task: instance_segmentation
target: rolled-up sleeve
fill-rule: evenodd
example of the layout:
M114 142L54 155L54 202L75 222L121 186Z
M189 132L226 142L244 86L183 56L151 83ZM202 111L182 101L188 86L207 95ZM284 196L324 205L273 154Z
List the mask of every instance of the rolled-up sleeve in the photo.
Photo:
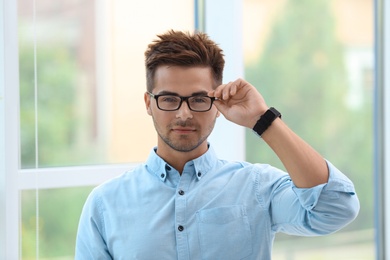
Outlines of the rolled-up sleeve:
M273 230L290 234L311 236L316 235L322 235L332 233L344 227L355 219L360 209L359 201L355 191L353 183L348 178L329 162L327 161L329 172L329 178L327 183L310 188L298 188L292 183L279 185L274 194L271 204L273 220Z

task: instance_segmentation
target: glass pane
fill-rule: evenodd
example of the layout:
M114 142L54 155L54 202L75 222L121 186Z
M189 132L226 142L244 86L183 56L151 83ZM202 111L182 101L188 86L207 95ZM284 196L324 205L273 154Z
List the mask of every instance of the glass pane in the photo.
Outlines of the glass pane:
M373 35L373 0L352 1L348 0L329 1L325 0L281 1L267 0L244 0L244 42L246 78L255 85L264 96L267 103L282 112L282 118L295 131L354 181L361 204L360 215L350 226L333 235L316 238L300 238L283 235L277 235L274 251L274 259L375 259L374 237L373 168L373 134L372 130L373 110L373 72L374 68ZM277 157L264 143L256 142L254 134L248 132L246 139L246 148L247 160L257 162L259 157L264 162L283 168Z
M40 190L37 197L35 189L21 192L22 221L21 225L22 239L22 259L36 259L38 245L38 254L40 259L74 259L75 240L77 232L78 223L82 208L86 199L92 188L90 187L83 187L79 188L72 188L56 189ZM39 218L39 227L36 227L37 217ZM37 204L39 206L38 215L36 209ZM36 240L36 234L39 234L39 240ZM38 203L35 202L38 196Z
M104 1L82 0L61 1L39 0L32 1L18 0L18 9L21 110L21 160L22 168L129 162L143 161L156 141L156 137L150 117L146 113L143 101L143 94L145 90L144 55L147 45L157 34L171 29L194 30L194 6L192 1L169 0L165 1ZM34 97L37 92L37 110L35 110ZM37 141L35 126L37 119Z

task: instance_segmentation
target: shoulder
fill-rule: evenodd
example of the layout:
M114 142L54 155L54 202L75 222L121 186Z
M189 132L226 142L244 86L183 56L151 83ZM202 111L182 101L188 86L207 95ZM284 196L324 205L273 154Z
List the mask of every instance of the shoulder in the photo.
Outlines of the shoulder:
M216 172L225 176L228 175L232 175L232 178L236 179L236 181L239 179L243 181L244 180L252 182L258 189L259 187L262 189L268 187L274 186L278 186L282 183L290 183L290 177L287 172L272 166L268 164L256 163L252 163L244 161L231 161L219 160L218 164L216 167Z
M232 170L249 172L257 176L262 178L263 181L268 181L272 179L282 177L288 175L287 172L272 166L268 164L258 163L252 163L245 161L233 161L219 160L218 163L218 168L228 169L232 169Z
M148 178L150 174L148 172L146 168L145 164L140 164L129 170L113 178L108 180L95 187L91 193L91 196L98 197L110 196L119 194L123 191L127 190L130 188L135 186L143 181L143 179Z

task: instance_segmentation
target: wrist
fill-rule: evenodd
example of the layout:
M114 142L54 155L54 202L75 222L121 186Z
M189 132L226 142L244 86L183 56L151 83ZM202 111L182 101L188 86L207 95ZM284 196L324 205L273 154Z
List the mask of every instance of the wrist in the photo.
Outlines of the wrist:
M260 118L256 123L252 129L258 136L261 136L268 128L277 117L281 118L281 113L274 108L272 107L270 107Z

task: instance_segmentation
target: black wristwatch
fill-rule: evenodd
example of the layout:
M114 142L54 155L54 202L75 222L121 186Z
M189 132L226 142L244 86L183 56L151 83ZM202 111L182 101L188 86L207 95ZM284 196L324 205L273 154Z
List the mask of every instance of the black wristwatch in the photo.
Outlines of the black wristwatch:
M252 130L258 135L261 136L264 132L271 124L277 117L281 118L281 113L274 108L275 107L270 107L260 118L256 123Z

